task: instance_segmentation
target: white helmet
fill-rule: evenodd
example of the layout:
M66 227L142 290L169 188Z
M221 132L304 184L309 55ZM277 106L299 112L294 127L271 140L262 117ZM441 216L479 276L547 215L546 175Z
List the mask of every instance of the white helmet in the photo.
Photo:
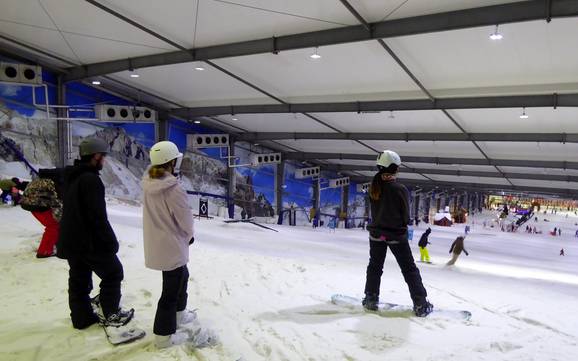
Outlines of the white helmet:
M400 166L401 164L401 159L399 155L395 152L390 150L385 150L381 153L380 153L378 157L376 162L377 166L380 166L386 168L393 164Z
M176 168L181 165L179 163L183 156L179 151L176 145L169 141L162 141L153 145L150 150L150 157L152 166L161 165L166 163L174 159L178 159Z

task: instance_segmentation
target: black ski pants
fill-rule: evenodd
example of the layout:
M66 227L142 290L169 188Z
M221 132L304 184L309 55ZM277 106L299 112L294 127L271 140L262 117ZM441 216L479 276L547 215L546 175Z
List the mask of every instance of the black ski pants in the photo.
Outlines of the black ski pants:
M414 304L421 304L426 300L427 292L423 285L419 270L415 264L408 241L397 241L397 243L393 243L382 241L370 241L370 257L369 264L367 268L367 275L365 289L365 294L379 295L381 279L388 246L390 248L397 261L403 276L408 286L411 298Z
M177 324L176 313L186 309L188 295L187 289L189 274L187 266L185 265L174 270L162 272L163 283L162 288L162 293L158 303L154 324L153 331L155 335L166 336L176 333Z
M69 271L69 304L73 326L78 329L82 329L87 327L98 321L93 311L90 301L90 293L93 288L92 277L93 272L101 279L100 286L100 301L104 316L108 318L112 314L118 312L121 295L121 283L124 277L122 264L115 254L83 254L68 257Z

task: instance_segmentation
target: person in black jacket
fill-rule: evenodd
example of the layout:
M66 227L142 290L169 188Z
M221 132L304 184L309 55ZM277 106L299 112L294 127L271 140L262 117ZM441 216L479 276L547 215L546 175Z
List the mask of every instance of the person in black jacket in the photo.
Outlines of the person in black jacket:
M119 244L107 217L104 186L99 176L99 172L103 167L109 146L102 140L95 138L83 141L80 145L80 160L76 160L74 166L65 168L66 182L63 203L63 212L60 227L60 235L57 247L57 256L67 260L70 268L69 275L69 302L72 324L76 329L84 329L98 322L106 326L121 326L126 324L133 318L134 310L124 311L119 308L121 293L121 282L123 278L123 267L116 255L119 248ZM96 315L91 304L90 293L92 289L92 276L93 271L101 280L99 302L103 314Z
M418 243L419 249L420 247L420 261L423 262L431 263L429 253L427 249L427 245L432 243L430 242L429 242L428 238L431 232L431 228L428 228L422 235L419 242Z
M396 182L396 175L401 164L401 160L398 154L386 149L377 159L378 172L374 177L369 192L371 207L372 222L367 228L370 233L370 256L365 287L365 297L362 302L363 306L369 310L378 310L381 277L388 246L395 257L407 284L414 307L414 313L420 317L424 317L433 311L433 305L427 301L427 292L423 285L419 270L416 266L412 255L407 236L407 227L410 221L409 212L408 191L404 186Z

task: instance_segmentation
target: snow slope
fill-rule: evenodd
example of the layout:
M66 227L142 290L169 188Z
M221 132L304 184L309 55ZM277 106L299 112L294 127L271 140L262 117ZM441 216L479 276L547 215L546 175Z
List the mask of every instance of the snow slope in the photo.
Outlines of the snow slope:
M463 225L450 228L432 227L430 251L434 265L419 265L431 302L437 307L471 310L474 316L470 322L394 317L351 313L328 302L334 292L362 296L368 253L367 237L364 231L339 229L334 233L327 230L273 225L277 233L247 224L225 224L219 219L196 221L196 242L191 248L189 295L189 308L197 308L202 323L220 334L221 346L191 351L182 346L158 352L152 344L152 322L161 287L161 273L144 268L140 209L113 200L109 204L110 219L121 242L120 257L124 266L123 305L136 308L136 322L149 333L144 340L120 347L109 346L100 328L95 326L83 331L73 330L68 319L67 296L67 264L55 258L39 260L33 257L42 229L32 216L18 208L0 208L0 266L2 270L0 306L0 360L360 360L572 360L578 353L578 316L575 311L578 292L578 238L573 238L578 218L548 215L549 220L563 228L563 237L505 233L481 227L481 220L494 215L478 216L465 245L471 256L462 255L453 269L444 267L450 244L463 230ZM390 258L386 261L381 290L383 300L406 304L411 301L395 261ZM417 240L425 228L423 223L413 237ZM558 255L561 246L567 251L565 258ZM415 240L412 244L414 255L419 255Z

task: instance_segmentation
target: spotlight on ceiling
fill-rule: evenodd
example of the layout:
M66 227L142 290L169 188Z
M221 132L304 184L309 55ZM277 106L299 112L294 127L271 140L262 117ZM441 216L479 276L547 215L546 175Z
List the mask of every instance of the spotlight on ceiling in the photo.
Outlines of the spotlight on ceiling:
M239 119L235 117L232 118L233 121L237 121Z
M204 65L200 62L198 62L196 66L194 68L195 70L199 71L203 71L206 69L202 66Z
M504 37L503 36L500 32L499 34L498 25L496 25L495 30L490 36L490 39L493 40L500 40Z
M199 124L202 122L200 120L196 120L195 119L194 124Z
M93 80L91 83L93 84L91 85L101 85L101 82L97 80Z
M310 57L311 59L316 60L321 59L321 55L318 54L318 49L316 46L315 51L312 55L311 53Z
M523 109L523 113L519 116L521 120L522 119L528 119L529 117L525 112L525 106Z
M130 76L132 78L139 78L140 76L139 74L135 73L131 73Z

